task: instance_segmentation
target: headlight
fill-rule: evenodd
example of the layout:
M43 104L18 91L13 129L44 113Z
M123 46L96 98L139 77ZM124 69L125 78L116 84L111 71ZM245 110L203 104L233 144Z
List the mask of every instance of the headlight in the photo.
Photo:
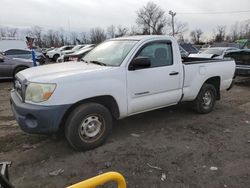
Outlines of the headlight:
M48 100L53 93L56 87L56 84L50 84L34 83L30 83L27 87L25 95L25 101L30 101L36 103L42 102Z

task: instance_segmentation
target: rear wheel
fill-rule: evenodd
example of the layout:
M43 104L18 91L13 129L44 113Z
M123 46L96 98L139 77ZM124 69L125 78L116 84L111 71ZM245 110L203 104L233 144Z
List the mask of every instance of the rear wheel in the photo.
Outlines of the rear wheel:
M197 97L194 102L194 107L195 111L199 113L204 114L211 112L213 110L216 99L216 90L214 86L210 84L206 84L206 82L202 87Z
M65 133L67 139L71 146L77 150L85 150L94 148L102 144L106 139L112 128L112 117L108 109L104 106L100 104L94 103L87 103L78 107L74 110L72 112L69 116L66 122Z

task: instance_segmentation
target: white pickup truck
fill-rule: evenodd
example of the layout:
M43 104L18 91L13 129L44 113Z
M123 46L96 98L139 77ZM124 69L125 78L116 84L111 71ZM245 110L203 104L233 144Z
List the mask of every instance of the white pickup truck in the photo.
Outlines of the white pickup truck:
M167 36L134 36L130 37L112 39L104 42L96 47L79 62L48 65L32 68L19 72L16 76L15 84L14 88L11 92L11 104L13 112L20 126L25 132L34 133L47 133L56 132L60 129L64 129L66 137L69 142L75 149L80 150L90 149L98 146L104 142L111 130L113 119L119 119L136 114L176 104L183 101L192 101L194 109L200 113L209 113L213 108L216 100L220 100L220 91L230 89L232 85L235 71L235 62L230 60L219 60L187 58L185 60L181 59L179 47L175 38Z

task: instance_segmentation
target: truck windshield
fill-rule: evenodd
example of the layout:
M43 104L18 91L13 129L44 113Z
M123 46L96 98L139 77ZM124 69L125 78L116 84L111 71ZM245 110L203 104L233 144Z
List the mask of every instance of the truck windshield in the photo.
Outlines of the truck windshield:
M120 66L120 65L124 59L133 47L138 41L132 40L112 40L103 43L99 45L87 54L83 59L83 61L88 62L99 62L103 65L110 66Z

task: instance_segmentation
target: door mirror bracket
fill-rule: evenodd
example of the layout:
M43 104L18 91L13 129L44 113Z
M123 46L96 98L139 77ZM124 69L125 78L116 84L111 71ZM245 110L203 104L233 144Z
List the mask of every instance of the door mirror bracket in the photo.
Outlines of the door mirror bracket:
M141 69L150 68L151 64L150 58L142 56L137 56L139 57L134 58L131 62L128 68L128 70L134 71L133 70Z

